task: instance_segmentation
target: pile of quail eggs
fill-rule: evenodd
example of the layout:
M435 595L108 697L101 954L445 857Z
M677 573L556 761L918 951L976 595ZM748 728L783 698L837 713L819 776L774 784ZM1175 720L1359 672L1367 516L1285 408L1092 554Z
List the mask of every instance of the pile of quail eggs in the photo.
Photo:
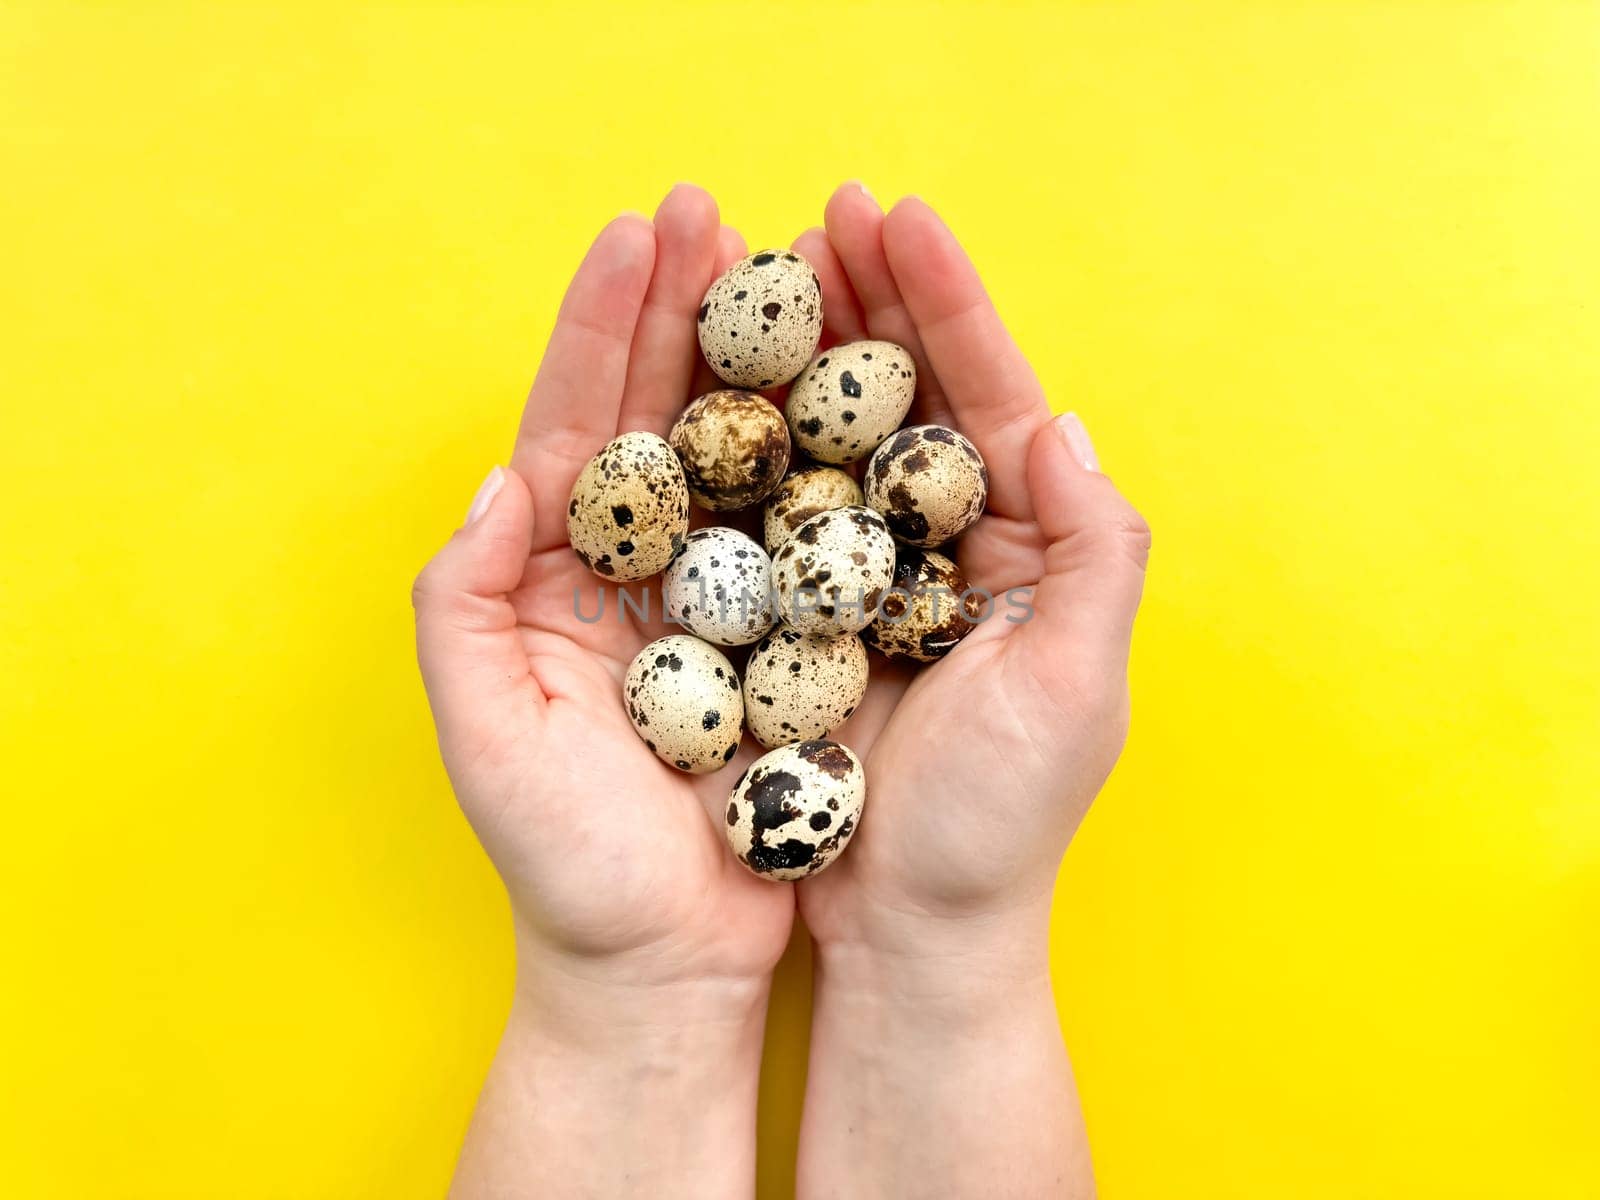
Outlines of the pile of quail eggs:
M685 630L645 645L625 674L622 702L640 739L669 766L695 775L717 770L734 758L745 730L769 752L753 762L732 789L723 830L734 855L752 872L775 881L804 878L834 862L859 824L866 793L863 764L853 751L827 737L854 713L867 688L871 648L890 659L927 664L945 655L974 625L973 599L953 558L939 551L982 516L987 494L987 468L970 440L937 424L901 427L913 403L917 375L910 353L893 343L869 339L818 350L823 326L820 283L808 262L792 251L764 250L737 262L711 285L698 312L699 345L710 368L728 387L693 398L664 440L649 432L624 433L601 449L576 479L568 511L569 542L590 571L619 584L664 574L660 595L664 616ZM690 529L691 504L718 515L759 509L758 537L726 523ZM724 649L749 646L742 676ZM790 384L782 409L761 392Z

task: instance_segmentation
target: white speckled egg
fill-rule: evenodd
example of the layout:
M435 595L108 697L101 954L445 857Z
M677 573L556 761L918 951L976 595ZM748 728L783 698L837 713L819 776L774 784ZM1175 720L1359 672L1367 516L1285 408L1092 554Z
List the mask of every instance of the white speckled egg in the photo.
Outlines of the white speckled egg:
M786 398L786 416L796 445L819 462L845 464L867 457L902 424L914 399L916 375L912 358L906 350L888 341L866 340L836 346L817 355L799 375Z
M679 459L665 440L649 432L626 433L608 443L580 472L570 495L567 517L569 540L578 557L596 574L618 581L638 581L661 571L681 545L688 528L689 495Z
M802 523L774 557L773 576L780 618L802 633L830 636L861 631L874 617L882 594L892 580L895 544L881 515L869 508L857 505L826 511Z
M718 769L735 755L742 735L743 707L739 679L729 660L718 649L690 635L668 635L645 646L629 666L623 685L625 707L635 730L658 757L680 770L699 775Z
M725 835L737 859L755 874L776 881L795 880L819 873L839 857L859 824L866 796L865 768L855 754L842 744L826 740L809 740L774 749L752 763L732 790L725 816Z
M762 250L733 265L709 287L698 314L699 341L706 360L718 377L737 387L763 389L790 382L816 351L822 328L821 286L809 263L790 250Z
M668 441L681 461L691 498L701 507L714 511L729 511L744 508L760 501L780 484L790 459L790 435L783 416L771 402L753 392L722 390L704 394L689 404L670 430Z
M823 511L863 503L863 494L859 485L851 476L836 468L817 465L805 465L791 471L767 499L763 512L763 535L768 554L774 554L800 524Z
M953 561L941 554L906 545L899 545L893 582L882 598L879 614L861 634L864 641L888 657L920 662L934 662L954 648L990 610L990 602L977 592L969 593L967 580Z
M771 562L765 551L744 533L728 527L707 527L689 533L680 551L667 567L664 579L665 615L706 641L721 645L743 645L754 641L771 628L775 620L771 587Z
M869 460L863 483L866 503L881 513L895 537L913 545L932 548L958 536L982 516L987 497L988 471L976 448L965 436L938 424L905 427L882 443Z
M863 697L868 681L868 656L861 639L854 634L825 637L804 634L781 624L755 645L745 668L744 697L747 728L763 746L771 748L793 742L823 737L851 716Z

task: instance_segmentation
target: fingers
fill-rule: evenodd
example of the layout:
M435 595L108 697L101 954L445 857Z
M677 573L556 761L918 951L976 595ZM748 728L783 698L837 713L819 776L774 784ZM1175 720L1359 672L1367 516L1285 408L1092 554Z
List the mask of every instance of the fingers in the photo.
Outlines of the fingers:
M747 254L746 242L736 229L723 225L718 232L716 253L712 274L713 280ZM707 392L728 386L717 378L699 353L697 325L691 333L695 339L694 366L692 373L692 382L677 411L672 412L668 427L688 401Z
M1133 623L1140 602L1151 537L1147 523L1098 469L1087 433L1076 416L1066 413L1038 429L1027 457L1027 480L1038 521L1049 544L1045 553L1045 576L1034 593L1034 617L1022 631L1029 658L1059 678L1089 672L1093 678L1120 683L1125 673Z
M825 230L815 226L799 236L791 248L810 263L818 278L821 288L824 319L824 338L836 343L860 340L867 336L865 322L845 271L832 247Z
M663 200L654 218L656 249L654 268L633 338L618 426L619 431L647 430L664 436L688 399L698 352L695 314L714 273L720 234L719 215L715 200L701 188L679 183Z
M485 482L464 525L420 573L412 590L419 662L448 762L452 755L475 756L495 737L516 735L536 716L542 699L531 672L507 594L519 584L529 557L535 516L529 489L517 473L496 468Z
M950 410L936 366L931 366L911 312L907 308L886 257L883 236L885 218L882 210L859 183L846 183L833 194L824 210L827 235L861 305L868 336L900 344L912 355L918 373L916 420L943 424L950 422Z
M1032 515L1027 481L1016 465L1022 463L1037 431L1049 420L1049 409L1038 379L1005 328L964 249L930 207L918 198L903 199L884 220L883 243L887 260L953 412L956 427L976 444L991 470L990 508L1004 516L1025 519Z
M525 409L510 466L530 484L535 511L551 514L564 511L570 489L580 469L616 432L632 343L655 258L655 235L650 223L633 214L614 219L600 233L571 281ZM566 537L560 521L546 520L537 533L534 549L546 549Z
M719 229L715 266L713 277L718 276L747 254L746 242L736 229L725 225Z

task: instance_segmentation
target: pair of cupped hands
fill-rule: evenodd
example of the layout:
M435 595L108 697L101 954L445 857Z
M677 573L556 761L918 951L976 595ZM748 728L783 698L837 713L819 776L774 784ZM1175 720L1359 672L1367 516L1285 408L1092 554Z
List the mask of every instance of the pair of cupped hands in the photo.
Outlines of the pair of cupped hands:
M976 443L992 475L986 515L959 541L959 564L971 584L997 594L1032 587L1032 619L984 621L946 659L915 673L878 661L860 708L834 735L866 762L869 796L851 847L829 870L794 886L755 878L730 855L717 825L738 774L761 752L748 740L726 769L694 777L667 768L633 732L619 694L622 676L641 646L672 628L607 611L598 623L578 619L575 592L591 614L597 581L568 547L564 514L576 474L606 441L627 430L666 433L690 397L717 386L698 356L696 312L708 284L748 250L703 189L674 187L651 220L624 214L600 231L570 284L526 405L508 469L491 471L464 524L419 575L414 589L419 657L445 763L461 806L503 879L513 905L522 989L576 979L588 993L646 994L668 1014L677 995L727 994L732 1004L764 990L799 913L820 951L892 964L933 961L958 971L965 957L1042 953L1055 870L1070 839L1121 750L1127 722L1126 662L1149 542L1149 529L1101 471L1077 417L1054 417L1039 381L1005 328L962 246L926 202L907 197L885 213L862 186L847 183L828 200L824 222L792 243L821 279L826 345L869 337L904 345L917 362L917 397L909 422L950 424Z

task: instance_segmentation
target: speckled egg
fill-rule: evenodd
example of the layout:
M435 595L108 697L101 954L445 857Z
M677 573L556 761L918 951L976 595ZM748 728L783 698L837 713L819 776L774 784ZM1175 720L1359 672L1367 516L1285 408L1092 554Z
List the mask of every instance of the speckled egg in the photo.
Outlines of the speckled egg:
M963 532L981 517L987 497L988 471L976 448L965 436L940 425L909 426L884 441L870 458L863 480L866 503L881 513L896 538L923 548L940 545Z
M990 606L982 593L968 593L968 582L953 561L941 554L902 544L898 548L893 582L882 598L878 616L861 634L864 641L889 657L926 663L943 657L982 620Z
M681 549L666 569L663 594L666 615L702 639L720 645L743 645L754 641L771 628L775 620L771 588L771 562L765 551L742 531L724 527L707 527L689 533Z
M781 624L754 646L745 668L744 697L747 728L763 746L771 748L793 742L823 737L851 716L863 697L868 681L868 655L860 638L854 634L825 637L804 634Z
M725 815L725 835L737 859L753 873L775 881L797 880L816 874L838 859L860 822L867 790L863 764L848 747L828 740L807 740L772 750L750 765L733 789Z
M857 505L826 511L802 523L774 557L773 576L780 618L802 633L830 636L861 631L874 617L882 594L893 578L894 544L883 518L871 508Z
M779 485L790 461L790 435L782 414L767 400L752 392L724 390L704 394L690 403L672 427L667 440L680 459L691 498L701 507L714 511L738 510L759 502Z
M742 735L743 705L739 680L731 663L718 649L691 635L669 635L648 644L630 664L623 683L624 704L636 732L659 758L682 771L700 775L717 769L733 758Z
M766 500L763 513L764 540L768 554L774 554L800 524L823 511L863 503L863 494L859 485L851 476L836 468L817 465L806 465L792 470Z
M786 400L786 415L796 446L820 462L843 465L869 456L883 440L899 428L911 406L915 391L915 368L910 354L898 345L886 341L868 340L836 346L816 356L795 380Z
M737 387L762 389L787 383L797 375L816 351L822 328L821 286L809 263L790 250L762 250L733 265L710 286L698 313L699 342L706 360L718 377Z
M689 496L679 459L665 440L652 433L632 432L612 440L582 469L572 489L567 514L568 539L580 559L596 574L618 581L635 581L661 572L682 544L688 526Z

